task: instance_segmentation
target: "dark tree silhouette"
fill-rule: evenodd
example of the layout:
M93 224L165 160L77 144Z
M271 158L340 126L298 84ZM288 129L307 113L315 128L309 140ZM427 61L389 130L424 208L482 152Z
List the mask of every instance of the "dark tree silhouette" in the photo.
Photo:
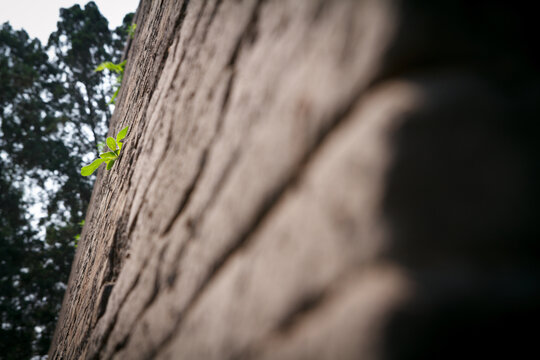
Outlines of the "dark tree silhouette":
M107 102L111 95L112 80L109 75L92 71L103 61L119 61L133 15L127 15L122 26L112 31L93 1L83 8L78 5L60 11L60 20L46 47L36 39L31 39L24 30L14 30L7 22L0 29L0 359L18 359L47 354L62 300L74 253L74 237L81 232L80 223L84 218L95 177L85 178L80 175L80 167L97 152L97 144L106 134L111 111ZM35 214L40 204L45 204L38 224Z

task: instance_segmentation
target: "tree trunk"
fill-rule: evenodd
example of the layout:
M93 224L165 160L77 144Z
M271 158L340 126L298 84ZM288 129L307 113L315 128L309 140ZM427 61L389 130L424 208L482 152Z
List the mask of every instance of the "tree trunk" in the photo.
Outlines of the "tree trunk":
M525 336L518 323L535 313L540 294L536 262L538 231L532 214L538 214L536 131L538 127L538 73L529 43L531 22L522 20L529 11L456 2L377 0L296 1L142 0L134 20L138 29L127 51L127 67L111 126L110 136L129 124L129 132L120 158L111 171L99 170L49 358L54 359L351 359L458 358L465 351L526 351L509 340Z

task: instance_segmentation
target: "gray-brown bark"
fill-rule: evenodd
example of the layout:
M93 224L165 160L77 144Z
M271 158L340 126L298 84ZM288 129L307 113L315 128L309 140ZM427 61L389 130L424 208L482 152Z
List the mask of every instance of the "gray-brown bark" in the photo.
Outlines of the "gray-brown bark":
M50 355L51 359L214 359L237 358L302 359L415 358L459 353L473 331L499 331L505 328L487 326L498 319L514 320L530 311L538 299L537 273L526 260L534 259L530 240L539 232L531 226L533 185L537 175L527 135L531 112L522 113L522 127L512 125L515 98L527 100L521 92L513 98L494 84L505 81L497 61L511 59L512 71L527 64L521 48L510 56L505 52L515 36L494 46L488 40L496 29L488 16L465 7L397 0L281 1L142 0L136 15L137 33L127 52L128 63L117 106L111 122L111 135L128 124L131 132L114 170L99 172ZM525 89L529 84L525 79L515 87Z

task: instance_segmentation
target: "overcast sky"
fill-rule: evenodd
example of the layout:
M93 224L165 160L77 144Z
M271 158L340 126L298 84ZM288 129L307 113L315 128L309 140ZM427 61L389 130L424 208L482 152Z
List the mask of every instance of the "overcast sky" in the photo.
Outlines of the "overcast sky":
M0 0L0 25L8 20L14 29L25 29L31 37L38 37L42 43L46 43L50 34L56 30L56 24L59 19L59 9L70 7L75 4L80 4L82 8L88 1L60 0ZM94 0L103 15L108 19L110 28L113 28L121 24L124 16L130 12L135 12L140 0Z

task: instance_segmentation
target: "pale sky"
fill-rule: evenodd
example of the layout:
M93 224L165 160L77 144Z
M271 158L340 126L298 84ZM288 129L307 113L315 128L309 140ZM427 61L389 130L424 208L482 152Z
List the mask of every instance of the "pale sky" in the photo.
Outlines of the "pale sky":
M22 29L26 30L30 37L38 37L44 45L47 42L49 35L56 30L56 24L59 19L59 9L70 7L75 4L79 4L82 8L89 0L84 1L64 0L0 0L0 25L9 20L12 27L17 30ZM94 0L100 11L109 22L109 28L114 28L121 25L124 16L130 12L135 12L140 0Z

